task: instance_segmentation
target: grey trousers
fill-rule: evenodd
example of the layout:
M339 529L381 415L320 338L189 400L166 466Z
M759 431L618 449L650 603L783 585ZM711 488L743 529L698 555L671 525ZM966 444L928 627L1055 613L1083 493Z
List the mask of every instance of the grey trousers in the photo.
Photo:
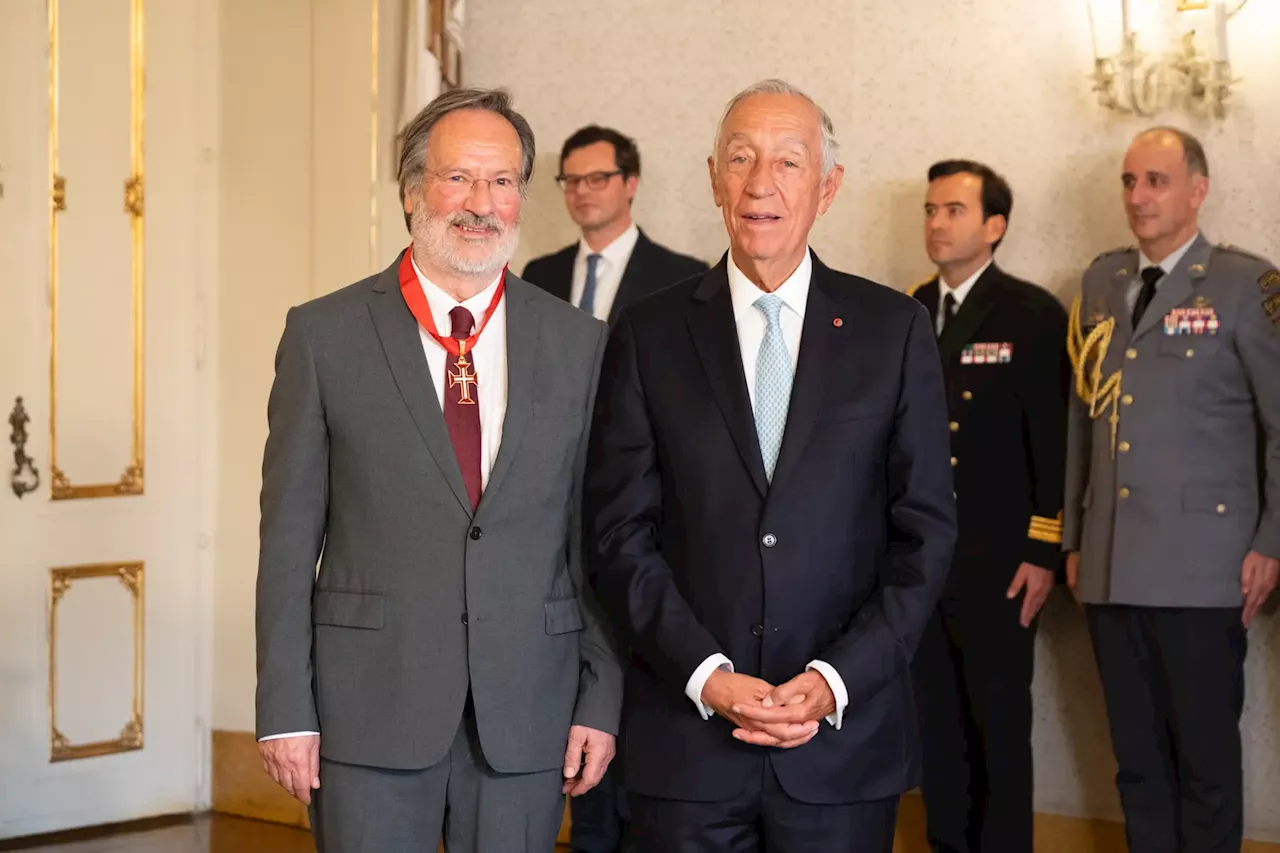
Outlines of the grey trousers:
M321 760L321 788L313 792L310 816L318 853L437 853L442 837L448 853L552 853L562 821L565 801L560 770L526 774L501 774L489 767L482 754L473 717L467 713L448 755L434 766L414 771L393 770Z

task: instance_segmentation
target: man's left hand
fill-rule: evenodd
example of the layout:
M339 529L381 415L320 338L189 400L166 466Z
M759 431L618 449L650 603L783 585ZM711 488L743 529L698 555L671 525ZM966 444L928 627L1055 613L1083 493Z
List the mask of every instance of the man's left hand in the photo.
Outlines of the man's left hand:
M733 710L749 724L801 724L813 722L818 724L837 710L835 696L825 678L818 671L808 670L776 688L757 706L743 706ZM783 743L771 735L752 727L735 729L732 736L744 742L769 747L800 745ZM812 738L812 734L802 741L804 742Z
M615 736L589 727L574 725L570 729L563 770L565 781L562 789L563 793L576 797L586 793L599 784L616 752Z
M1247 627L1257 611L1275 588L1280 577L1280 560L1265 556L1255 551L1250 551L1243 560L1241 582L1245 599L1242 617L1243 624Z
M1054 574L1048 570L1024 561L1020 566L1012 583L1007 591L1007 598L1012 599L1025 587L1026 591L1021 611L1020 620L1022 627L1027 628L1040 610L1052 589L1055 582Z

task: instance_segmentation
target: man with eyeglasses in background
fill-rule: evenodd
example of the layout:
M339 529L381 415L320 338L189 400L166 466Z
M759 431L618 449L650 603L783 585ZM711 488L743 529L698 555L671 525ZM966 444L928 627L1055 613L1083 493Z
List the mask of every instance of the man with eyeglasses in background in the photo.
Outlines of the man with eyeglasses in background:
M612 325L619 309L661 288L706 271L709 267L703 261L671 250L652 241L632 220L631 210L640 178L640 156L634 140L611 128L590 125L575 132L563 144L557 183L563 189L567 211L582 233L577 243L528 262L521 277Z

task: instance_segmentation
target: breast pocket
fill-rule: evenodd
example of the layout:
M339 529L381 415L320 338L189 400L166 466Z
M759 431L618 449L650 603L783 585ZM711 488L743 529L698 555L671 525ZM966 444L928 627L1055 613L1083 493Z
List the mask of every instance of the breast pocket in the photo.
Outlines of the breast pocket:
M1231 347L1223 337L1216 335L1166 335L1161 338L1158 349L1161 366L1167 370L1175 371L1177 375L1177 391L1179 399L1191 405L1213 405L1219 402L1224 391L1223 381L1236 374L1231 370L1222 370L1223 360L1231 358Z
M843 423L871 419L882 418L893 412L896 401L890 397L877 397L857 400L840 402L830 406L824 411L821 422L830 424Z

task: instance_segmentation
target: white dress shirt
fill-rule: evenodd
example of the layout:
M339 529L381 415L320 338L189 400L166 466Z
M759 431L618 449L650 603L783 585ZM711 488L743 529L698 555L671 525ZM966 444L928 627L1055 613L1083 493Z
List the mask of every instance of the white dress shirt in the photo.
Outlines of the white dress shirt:
M597 283L593 303L593 314L596 318L607 322L611 308L619 290L623 275L639 236L638 226L633 222L628 228L612 242L599 252L601 256L596 265ZM587 271L587 256L594 253L584 240L580 238L578 251L574 264L571 289L571 303L575 306L580 306L585 287Z
M767 326L764 314L753 304L764 292L748 279L736 266L730 253L727 268L732 304L747 385L753 408L756 394L755 375L759 349L764 339ZM811 282L812 264L811 254L806 250L803 260L789 278L772 293L782 299L784 306L780 316L783 338L788 350L793 377L798 363L804 317ZM708 678L717 668L733 672L733 664L723 653L717 653L709 657L696 668L686 684L686 694L694 704L703 719L709 719L713 711L702 702L702 692ZM836 699L836 711L825 719L839 730L848 701L847 689L841 677L834 667L821 660L813 660L806 667L817 671L825 678Z
M482 489L486 486L500 445L506 406L508 373L506 330L506 299L504 295L471 351L472 363L478 382L473 393L478 394L481 431L481 469ZM501 277L497 278L480 293L460 303L425 277L414 261L413 267L426 296L438 333L448 336L452 329L451 310L460 304L470 311L476 324L481 323ZM443 411L446 372L455 358L421 326L417 324L439 405ZM318 734L310 730L264 736L259 741Z
M940 273L939 280L938 309L936 313L935 329L937 336L941 334L945 317L945 297L947 293L951 294L956 304L956 312L958 313L963 303L978 280L993 263L993 259L989 259L982 267L957 287L951 289Z
M1166 278L1177 266L1201 234L1197 232L1194 236L1158 264L1154 263L1139 249L1139 255L1138 270L1139 274L1148 267L1157 266L1163 270L1164 274L1156 283L1157 293ZM1141 278L1132 279L1126 290L1125 295L1128 310L1132 315L1141 287Z

